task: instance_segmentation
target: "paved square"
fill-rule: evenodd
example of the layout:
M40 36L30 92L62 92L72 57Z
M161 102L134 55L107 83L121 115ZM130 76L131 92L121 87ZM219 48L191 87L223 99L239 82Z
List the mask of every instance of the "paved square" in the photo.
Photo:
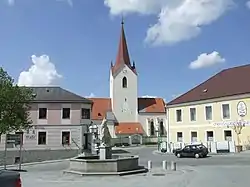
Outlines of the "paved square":
M75 175L63 174L63 170L68 168L70 162L64 161L55 163L26 166L22 168L29 171L21 174L23 182L23 187L66 187L70 186L74 187L91 186L95 186L100 185L104 187L129 187L133 186L140 187L153 187L151 186L164 187L168 186L175 187L209 187L213 186L218 187L234 187L238 186L243 187L249 187L250 181L249 172L250 174L250 154L226 155L214 155L210 157L202 159L196 159L188 158L178 159L172 155L157 155L153 154L153 148L139 148L135 149L127 149L132 154L137 154L141 156L141 163L145 165L147 160L152 160L153 164L153 170L147 174L133 175L121 177L83 177ZM177 172L168 171L166 174L161 168L161 163L163 159L169 161L173 160L177 162Z

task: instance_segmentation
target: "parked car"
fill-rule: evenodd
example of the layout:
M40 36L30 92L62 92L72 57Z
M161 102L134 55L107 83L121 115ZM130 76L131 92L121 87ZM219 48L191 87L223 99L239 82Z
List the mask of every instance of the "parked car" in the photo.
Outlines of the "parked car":
M174 150L174 154L179 158L184 157L193 157L197 158L206 157L208 153L208 148L201 144L197 144L193 145L187 145L182 149L178 149Z
M3 187L22 187L20 175L20 173L15 171L4 170L0 170L0 186Z

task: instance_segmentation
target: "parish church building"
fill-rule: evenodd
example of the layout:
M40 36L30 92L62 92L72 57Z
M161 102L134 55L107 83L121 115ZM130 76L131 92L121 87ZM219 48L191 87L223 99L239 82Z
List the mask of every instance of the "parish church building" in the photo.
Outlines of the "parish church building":
M119 45L115 63L111 63L110 70L110 98L89 98L93 101L92 110L92 114L91 118L96 124L100 124L104 117L108 117L113 116L115 120L113 122L109 122L109 129L112 137L114 138L124 136L139 135L155 138L159 136L166 137L167 133L166 106L163 98L144 98L138 97L138 78L137 69L135 63L131 64L124 28L124 24L122 21Z

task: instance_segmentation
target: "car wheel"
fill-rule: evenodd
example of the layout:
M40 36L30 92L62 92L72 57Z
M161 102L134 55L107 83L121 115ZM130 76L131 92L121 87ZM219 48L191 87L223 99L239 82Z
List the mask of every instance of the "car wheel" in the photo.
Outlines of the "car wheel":
M200 156L197 152L195 155L195 159L196 157L198 159Z
M179 158L181 158L181 154L179 152L176 156Z

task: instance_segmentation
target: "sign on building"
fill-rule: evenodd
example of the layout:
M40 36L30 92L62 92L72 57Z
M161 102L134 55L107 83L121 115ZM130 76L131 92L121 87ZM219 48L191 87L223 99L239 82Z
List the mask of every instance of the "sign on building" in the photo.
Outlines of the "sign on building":
M226 127L235 126L250 126L250 121L242 119L238 119L240 120L231 121L227 121L217 122L213 124L216 126L228 126ZM247 106L244 101L239 101L237 105L237 113L240 118L242 118L246 116L247 114Z

